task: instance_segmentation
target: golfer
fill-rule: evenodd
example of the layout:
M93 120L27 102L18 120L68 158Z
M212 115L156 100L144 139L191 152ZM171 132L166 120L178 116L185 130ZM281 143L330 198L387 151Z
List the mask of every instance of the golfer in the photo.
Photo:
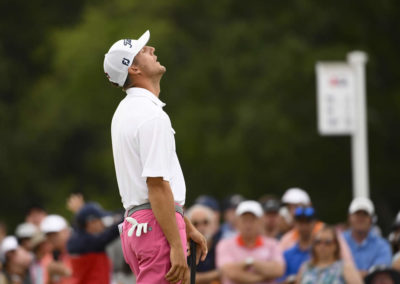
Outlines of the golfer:
M104 70L110 82L123 89L127 95L120 103L113 116L111 130L114 161L119 189L123 205L126 210L125 219L120 229L124 257L136 276L138 284L149 283L189 283L189 271L186 260L187 241L191 239L197 243L197 254L203 261L207 253L206 240L183 215L186 191L184 177L176 154L174 133L169 116L163 111L164 103L159 99L161 78L167 69L157 61L154 47L146 46L151 34L147 31L137 40L130 39L120 40L113 44L104 59Z

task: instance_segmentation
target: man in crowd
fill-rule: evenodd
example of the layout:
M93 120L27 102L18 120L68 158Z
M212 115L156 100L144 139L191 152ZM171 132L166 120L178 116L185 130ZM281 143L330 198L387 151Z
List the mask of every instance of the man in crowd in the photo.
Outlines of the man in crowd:
M221 270L223 284L243 283L275 283L274 279L283 275L285 266L283 256L276 240L262 236L262 222L263 210L260 204L255 201L244 201L236 208L236 214L238 218L238 236L228 239L221 240L217 247L217 267Z
M221 217L220 206L217 200L213 197L209 195L202 195L198 197L197 197L194 203L195 204L197 204L205 206L211 209L213 213L214 218L213 225L213 233L216 234L220 234L220 219Z
M216 268L215 260L216 250L216 246L220 240L221 234L214 234L213 230L215 226L213 223L215 222L215 217L213 211L208 207L199 204L195 204L186 211L186 215L199 232L203 234L207 240L208 252L206 259L202 262L199 263L196 269L196 283L200 284L202 283L206 284L215 282L219 281L220 277L219 272Z
M370 199L363 197L356 197L351 203L349 209L349 219L350 229L342 234L351 250L356 266L363 276L365 276L370 268L379 265L383 265L390 266L392 254L391 249L388 242L372 230L374 211L374 206Z
M264 217L264 223L265 235L268 237L278 239L280 238L280 223L281 219L279 213L280 207L280 203L278 200L274 199L268 199L263 203L264 214L263 219Z
M302 264L310 258L310 250L312 242L312 234L315 223L315 211L313 207L298 207L295 211L294 215L295 223L295 227L299 233L299 240L293 247L289 249L284 252L284 256L286 264L286 270L284 275L282 278L283 281L287 280L297 274Z
M244 199L241 195L237 194L232 195L228 196L223 200L222 208L223 212L223 223L221 226L221 239L223 239L231 237L237 234L236 225L236 214L235 212L237 207L240 202L244 201Z
M15 233L16 237L17 237L19 245L23 247L27 250L31 250L31 238L39 231L37 226L31 223L26 223L26 222L17 226Z
M110 284L112 267L109 259L105 252L105 247L119 236L118 225L122 220L120 217L112 226L106 228L101 218L109 215L96 203L86 203L78 212L76 216L77 228L73 231L72 235L67 244L68 251L71 255L71 262L73 270L73 275L76 281L75 284Z
M4 274L0 276L0 283L21 284L31 284L30 277L28 270L30 264L32 260L32 256L22 247L18 245L17 239L13 236L6 236L2 242L0 248L0 256L4 264L3 268Z
M45 234L47 239L52 246L53 259L50 263L47 268L49 275L49 283L54 284L68 284L73 283L72 270L72 266L70 256L67 250L67 242L70 237L71 233L69 226L67 222L62 216L56 215L47 215L43 220L40 225L41 232Z

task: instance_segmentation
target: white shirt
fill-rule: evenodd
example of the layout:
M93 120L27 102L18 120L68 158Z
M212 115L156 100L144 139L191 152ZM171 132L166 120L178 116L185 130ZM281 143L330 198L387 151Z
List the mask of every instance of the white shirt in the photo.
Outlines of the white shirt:
M183 174L177 156L175 146L174 131L169 117L161 108L166 105L157 98L154 94L147 90L142 88L131 88L126 91L127 95L120 103L113 116L111 130L114 162L119 190L124 208L126 209L149 202L148 195L148 188L146 183L147 177L161 177L170 183L175 202L184 206L186 190Z

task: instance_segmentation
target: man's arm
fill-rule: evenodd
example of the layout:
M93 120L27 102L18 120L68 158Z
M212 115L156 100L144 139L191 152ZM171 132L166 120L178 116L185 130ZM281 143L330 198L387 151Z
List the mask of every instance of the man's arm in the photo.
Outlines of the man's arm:
M256 273L260 274L263 278L263 280L269 280L274 279L280 277L284 274L285 265L282 263L275 261L262 261L254 260L254 262L252 265Z
M245 284L248 283L256 283L261 282L263 281L263 277L259 273L246 270L246 265L243 261L238 263L228 263L222 266L221 269L221 273L232 281Z
M168 181L164 181L162 177L148 177L147 182L149 198L153 213L163 232L171 248L170 256L171 264L171 268L166 275L166 280L170 282L175 283L183 279L188 280L189 269L188 268L177 224L175 214L175 208L173 195Z

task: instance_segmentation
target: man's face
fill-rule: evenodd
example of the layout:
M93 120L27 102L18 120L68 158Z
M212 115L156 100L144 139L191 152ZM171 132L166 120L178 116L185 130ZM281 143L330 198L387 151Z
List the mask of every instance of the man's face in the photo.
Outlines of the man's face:
M64 229L59 232L54 232L46 234L48 240L55 250L64 250L66 246L66 244L70 236L69 229Z
M308 240L311 238L313 229L314 227L314 221L307 218L297 218L295 222L295 226L297 229L299 233L300 238L304 240Z
M349 216L350 225L352 230L354 231L361 232L368 232L370 229L372 223L372 219L370 215L365 211L361 210L359 210Z
M274 228L279 226L280 219L279 212L275 211L270 211L272 212L265 212L264 215L264 221L266 228Z
M95 235L100 233L104 231L105 229L104 222L103 224L102 219L98 218L91 220L89 220L86 224L86 231L90 234L91 234Z
M198 231L206 237L206 239L210 239L212 237L213 233L213 218L204 210L197 210L192 213L191 217L191 221Z
M238 230L240 234L244 237L246 237L251 238L256 237L260 234L262 226L261 223L261 218L256 217L254 214L250 213L244 213L238 217Z
M166 68L157 61L157 56L154 54L155 48L150 46L144 46L141 51L135 56L134 65L139 68L143 75L147 77L151 77L159 75L161 75L166 72Z

